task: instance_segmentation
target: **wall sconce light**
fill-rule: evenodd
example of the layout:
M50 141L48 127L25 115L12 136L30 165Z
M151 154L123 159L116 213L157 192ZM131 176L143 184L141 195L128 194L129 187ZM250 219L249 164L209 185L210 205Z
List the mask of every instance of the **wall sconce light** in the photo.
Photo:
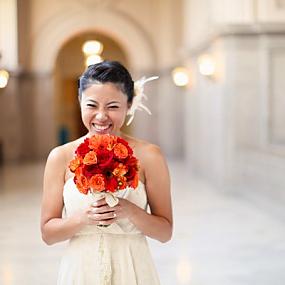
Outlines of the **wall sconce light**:
M9 79L9 75L8 71L7 71L4 69L0 69L0 88L5 88L7 86ZM0 61L2 56L0 53Z
M87 41L83 44L82 49L83 53L87 55L97 54L101 54L103 50L103 44L101 42L94 40L90 41Z
M199 72L203 75L210 78L214 78L216 71L216 63L214 59L211 55L207 54L203 54L205 55L201 55L198 59L198 64Z
M0 88L5 88L7 86L9 79L9 74L6 70L2 69L1 71L0 69Z
M101 42L94 40L90 40L92 41L87 41L83 44L82 49L83 52L85 56L85 66L87 67L90 65L98 63L103 61L103 59L101 56L101 55L103 51L103 45Z
M176 67L172 72L172 78L175 85L180 87L184 87L188 85L189 83L190 78L188 69L184 67Z

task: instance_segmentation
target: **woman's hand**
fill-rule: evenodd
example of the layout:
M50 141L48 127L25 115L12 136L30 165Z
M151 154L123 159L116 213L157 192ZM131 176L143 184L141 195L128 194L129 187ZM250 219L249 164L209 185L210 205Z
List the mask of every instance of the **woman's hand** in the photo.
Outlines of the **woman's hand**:
M137 206L131 202L123 198L119 198L119 202L115 207L111 207L106 203L105 198L103 198L93 203L86 209L80 214L80 222L84 225L109 225L113 223L118 219L129 218L134 214L135 209Z
M106 203L105 198L103 198L91 204L81 215L81 222L86 225L109 225L115 222L116 216L115 211L114 213L114 208L112 208Z
M139 207L133 203L126 199L122 198L117 198L119 199L119 203L115 206L112 208L115 214L117 220L118 219L130 218L135 214L135 210Z

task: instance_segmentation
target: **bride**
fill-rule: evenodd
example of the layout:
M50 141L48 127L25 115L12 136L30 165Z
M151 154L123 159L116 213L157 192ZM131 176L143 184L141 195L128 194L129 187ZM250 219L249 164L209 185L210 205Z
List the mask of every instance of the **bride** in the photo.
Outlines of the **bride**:
M158 276L153 263L146 239L147 236L162 242L168 242L172 235L172 215L169 173L165 159L158 146L122 133L121 129L136 97L141 95L142 90L135 92L134 83L127 69L118 62L114 61L105 61L90 66L79 79L79 97L82 120L88 131L86 135L74 141L55 148L50 152L45 166L41 219L41 226L42 238L46 244L51 245L58 242L70 240L61 261L57 285L112 285L159 284ZM129 143L140 163L139 184L135 191L127 189L118 192L119 203L111 208L104 199L94 202L90 196L81 194L76 188L73 179L73 174L68 168L69 162L73 159L75 150L84 139L95 134L110 134L122 137ZM98 224L109 225L108 227L97 227Z

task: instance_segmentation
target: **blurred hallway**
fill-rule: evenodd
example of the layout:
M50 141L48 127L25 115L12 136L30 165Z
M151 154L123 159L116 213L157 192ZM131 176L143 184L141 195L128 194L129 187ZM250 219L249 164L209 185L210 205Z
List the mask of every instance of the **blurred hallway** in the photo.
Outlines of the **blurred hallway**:
M169 243L163 244L150 240L153 255L161 280L161 285L178 285L182 284L197 285L279 285L284 284L285 276L285 229L284 222L268 210L262 210L245 198L240 196L218 192L203 181L191 175L183 163L172 161L170 165L172 176L172 190L174 209L175 227L174 236ZM64 249L65 243L48 247L41 240L39 226L42 176L44 165L40 164L25 164L16 166L7 166L1 169L0 202L1 215L0 220L1 227L0 236L0 285L28 285L35 284L48 285L55 284L57 270L61 255ZM268 209L275 206L268 204Z
M171 163L175 231L172 241L166 244L150 241L162 285L280 285L285 283L285 178L285 95L285 0L279 0L143 0L40 0L0 0L0 285L14 285L55 284L57 270L64 244L48 247L41 241L39 225L43 163L26 163L22 161L43 161L53 147L79 137L86 132L81 123L78 101L77 80L93 58L100 61L105 59L120 60L130 71L134 80L158 74L159 79L148 85L145 90L149 99L146 104L152 112L152 117L138 111L132 125L124 128L124 132L159 145L166 155L174 159ZM99 51L89 53L83 48L90 42L99 44ZM179 161L183 157L185 164Z

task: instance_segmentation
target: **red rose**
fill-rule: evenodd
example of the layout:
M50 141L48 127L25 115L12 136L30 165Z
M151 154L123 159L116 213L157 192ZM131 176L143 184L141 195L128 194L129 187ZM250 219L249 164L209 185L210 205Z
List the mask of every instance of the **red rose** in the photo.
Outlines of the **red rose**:
M90 139L86 138L83 143L80 144L76 150L76 152L75 153L83 158L84 158L85 155L90 151L89 144L89 140Z
M109 179L106 179L106 189L111 192L115 192L116 191L118 187L118 183L116 178L114 176Z
M97 165L85 165L82 171L85 176L89 179L92 178L90 177L96 174L100 174L101 172Z
M129 171L125 174L125 178L126 177L128 181L132 180L135 176L137 172L137 170L133 167L131 167L127 170Z
M109 166L112 162L114 156L112 152L110 151L103 150L99 150L97 153L98 162L97 160L97 162L100 168L104 168Z
M131 158L127 158L126 162L125 160L124 163L127 167L135 167L138 171L139 166L138 168L138 160L134 157L129 157Z

